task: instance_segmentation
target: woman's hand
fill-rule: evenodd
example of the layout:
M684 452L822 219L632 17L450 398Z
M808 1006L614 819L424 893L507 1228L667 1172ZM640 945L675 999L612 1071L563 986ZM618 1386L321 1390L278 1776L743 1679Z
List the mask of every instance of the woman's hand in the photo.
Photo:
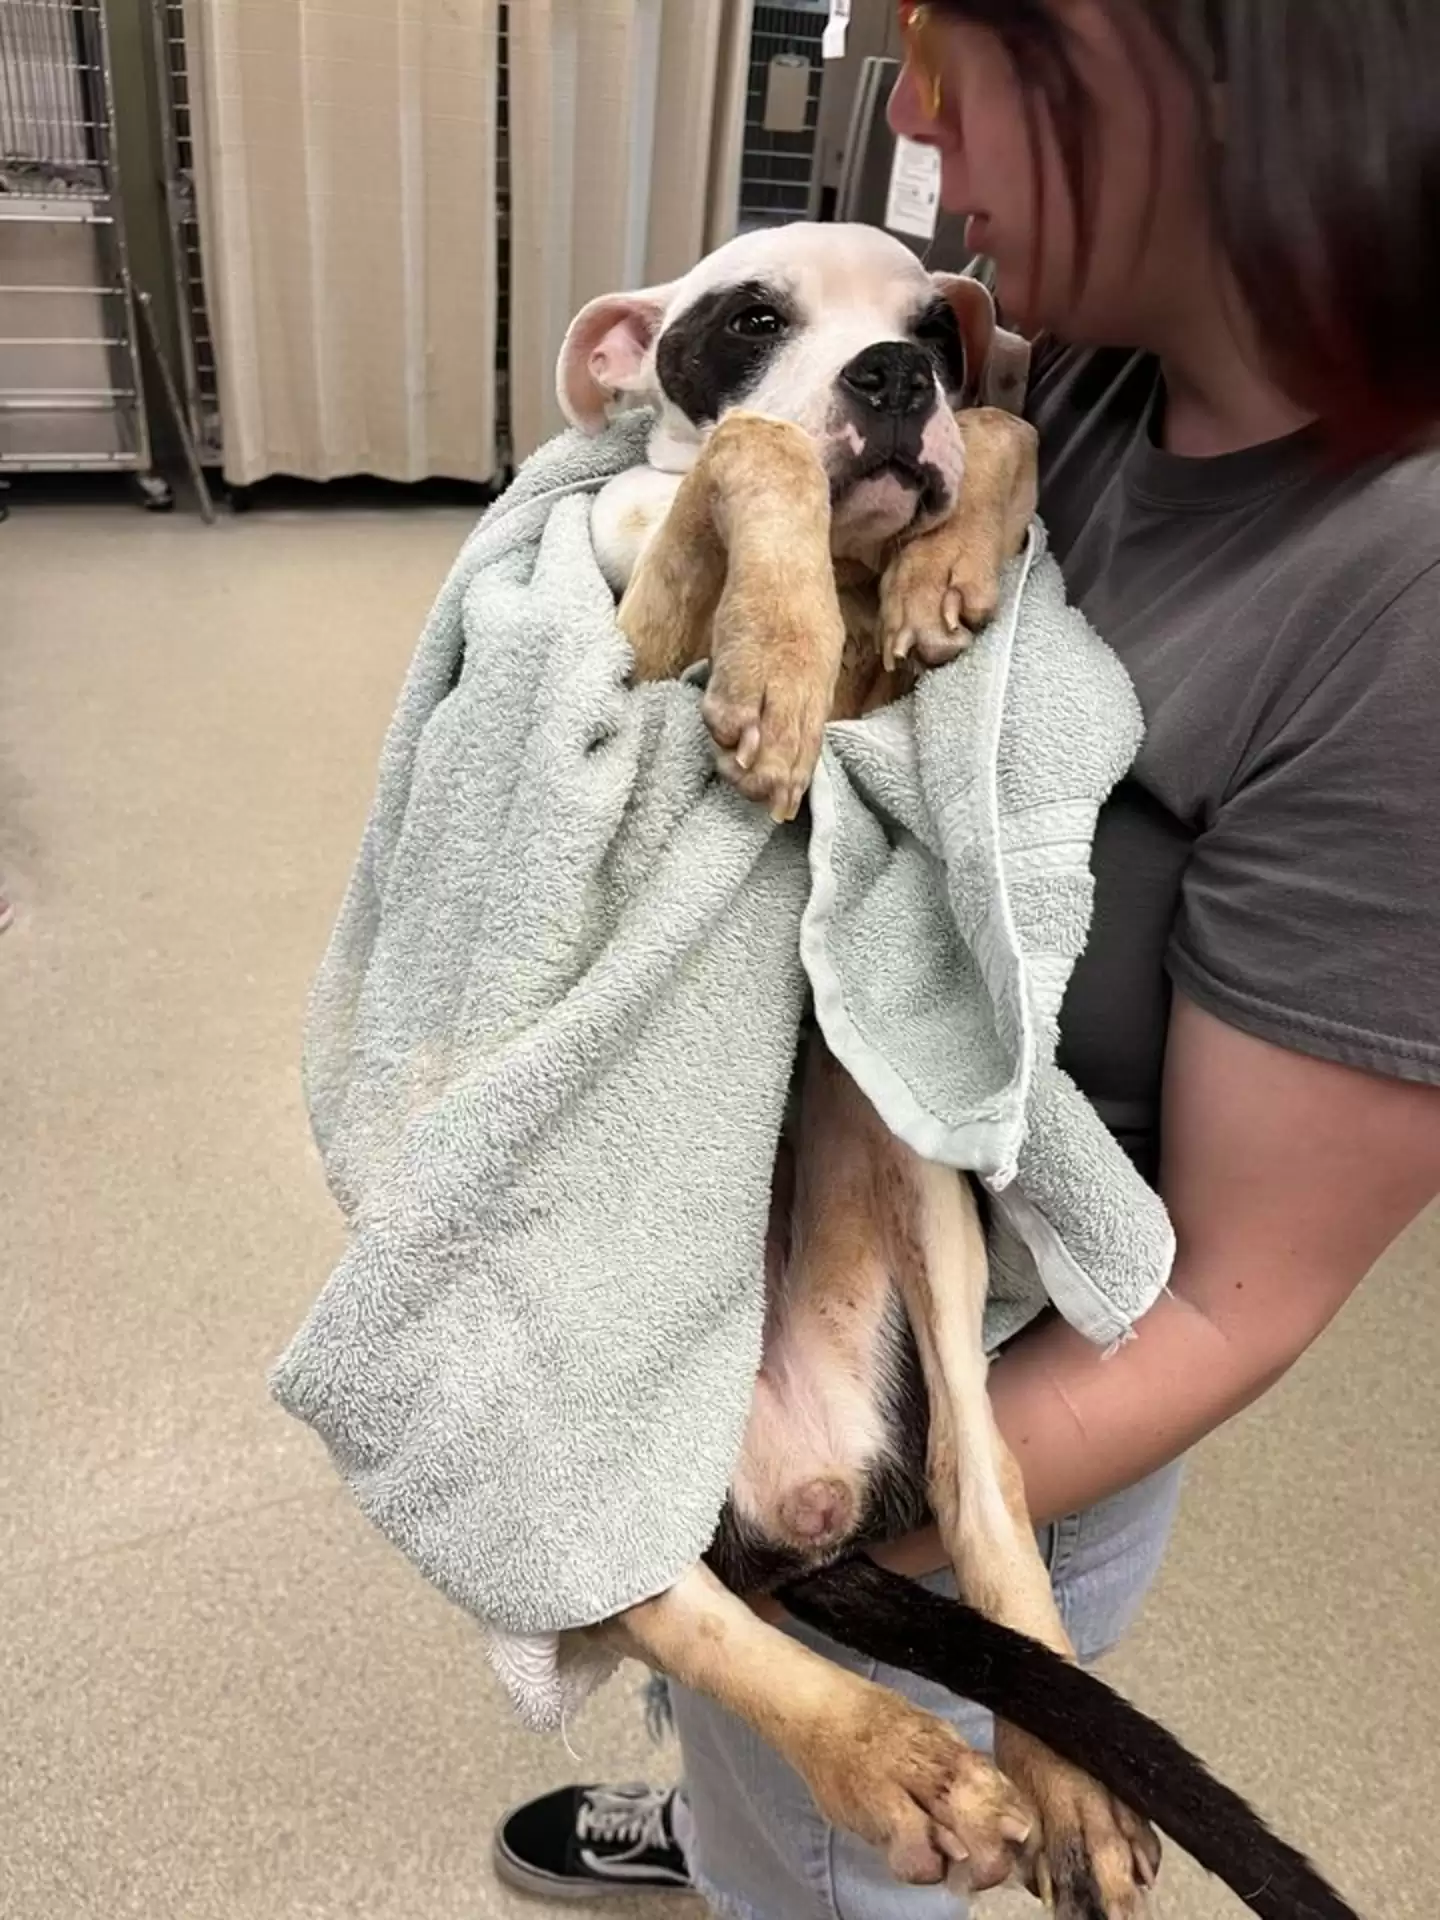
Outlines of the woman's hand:
M990 1389L999 1425L1021 1468L1037 1525L1079 1511L1173 1460L1273 1385L1329 1323L1388 1246L1440 1191L1440 1089L1376 1076L1298 1054L1243 1034L1177 997L1170 1026L1164 1092L1162 1189L1176 1227L1179 1248L1171 1289L1139 1323L1136 1338L1107 1359L1070 1327L1052 1318L1014 1342L990 1372ZM883 1564L916 1576L944 1564L933 1528L876 1551Z

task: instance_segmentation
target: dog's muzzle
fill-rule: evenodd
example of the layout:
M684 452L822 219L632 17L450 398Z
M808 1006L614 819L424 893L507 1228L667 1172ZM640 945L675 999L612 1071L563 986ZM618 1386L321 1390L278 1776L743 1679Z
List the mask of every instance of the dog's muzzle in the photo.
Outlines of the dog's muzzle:
M841 424L836 439L845 452L832 466L832 500L837 507L871 483L886 483L888 512L875 500L884 517L896 519L895 532L910 518L929 519L943 513L949 505L949 488L926 448L927 433L942 403L934 366L928 354L913 342L887 341L868 346L842 369L836 381Z

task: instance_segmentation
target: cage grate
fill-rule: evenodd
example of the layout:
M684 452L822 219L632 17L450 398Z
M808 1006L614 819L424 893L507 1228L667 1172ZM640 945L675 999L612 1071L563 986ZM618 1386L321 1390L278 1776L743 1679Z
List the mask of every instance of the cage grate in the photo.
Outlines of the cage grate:
M804 217L807 212L823 76L821 45L828 9L823 3L816 6L755 5L749 53L739 216L742 229ZM782 133L770 131L763 126L770 62L780 55L798 55L807 59L810 67L804 132Z
M0 471L130 468L149 479L149 435L139 375L135 303L127 265L114 136L109 51L102 0L0 0Z
M8 200L98 197L107 191L112 155L102 55L101 0L0 0L0 191Z
M185 0L155 0L155 39L162 99L166 161L165 189L172 236L172 259L190 428L204 465L219 466L223 453L218 367L206 290L194 167L194 134L185 32Z

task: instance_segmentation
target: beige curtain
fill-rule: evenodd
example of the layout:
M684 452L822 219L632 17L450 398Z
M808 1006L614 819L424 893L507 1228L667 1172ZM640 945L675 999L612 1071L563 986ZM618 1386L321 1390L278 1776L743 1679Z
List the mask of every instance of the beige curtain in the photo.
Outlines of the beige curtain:
M510 0L511 175L511 408L515 457L520 459L562 424L554 395L554 366L569 319L596 294L672 279L735 230L751 0Z
M186 34L205 272L220 373L225 472L238 485L278 472L319 479L359 472L405 481L438 475L484 481L496 471L495 383L496 307L495 111L498 45L494 0L193 0L186 0Z

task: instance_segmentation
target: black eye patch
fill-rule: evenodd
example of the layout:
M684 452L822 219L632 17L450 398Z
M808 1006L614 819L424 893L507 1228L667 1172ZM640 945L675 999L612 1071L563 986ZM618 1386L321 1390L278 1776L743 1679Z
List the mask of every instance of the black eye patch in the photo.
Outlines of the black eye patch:
M794 318L789 302L781 292L758 281L706 292L663 332L657 345L656 370L661 392L696 426L713 423L752 392L792 330Z
M956 315L947 301L937 297L911 322L910 336L929 353L935 364L938 376L948 398L958 403L966 388L967 372L965 348Z

